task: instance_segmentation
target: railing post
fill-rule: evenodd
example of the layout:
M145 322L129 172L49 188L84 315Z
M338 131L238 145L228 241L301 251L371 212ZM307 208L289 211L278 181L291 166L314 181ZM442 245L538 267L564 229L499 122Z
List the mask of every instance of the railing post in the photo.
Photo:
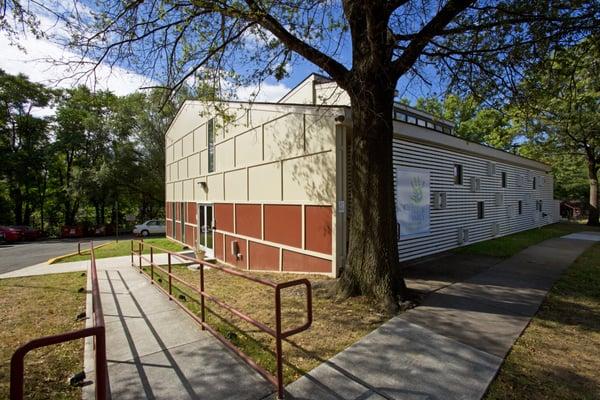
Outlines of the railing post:
M78 255L81 255L81 242L78 242Z
M12 355L10 367L11 367L10 374L11 379L10 390L10 400L23 400L24 372L24 357L16 352Z
M134 253L133 240L130 241L131 253L130 251L131 255L131 266L134 267Z
M280 288L276 286L275 291L275 300L276 338L275 336L276 344L276 360L277 396L278 399L284 399L283 369L282 356L282 341L281 334L282 330L281 321L281 303Z
M106 348L105 331L103 326L96 335L95 348L96 353L95 356L96 391L96 400L106 400L107 398L108 375L107 371Z
M204 286L204 266L201 262L200 265L200 292L201 312L202 330L205 330L205 325L204 327L205 319L205 307Z
M169 299L172 300L172 270L171 253L168 253L168 285L169 295Z
M142 263L142 242L139 242L138 245L138 256L139 268L139 272L141 273L143 272Z
M150 273L151 281L152 285L154 283L153 274L154 265L153 258L153 247L150 247Z

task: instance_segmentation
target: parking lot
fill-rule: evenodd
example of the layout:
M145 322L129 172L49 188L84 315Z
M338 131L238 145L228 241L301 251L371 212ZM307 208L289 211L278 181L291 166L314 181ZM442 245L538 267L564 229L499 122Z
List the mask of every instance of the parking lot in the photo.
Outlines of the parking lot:
M79 239L53 239L41 241L29 242L7 243L0 243L0 274L20 269L21 268L44 262L52 258L77 251L77 244L79 240L94 240L95 245L115 240L115 237L103 237L101 238ZM88 243L82 243L82 248L90 247ZM120 239L127 240L129 237L120 237Z

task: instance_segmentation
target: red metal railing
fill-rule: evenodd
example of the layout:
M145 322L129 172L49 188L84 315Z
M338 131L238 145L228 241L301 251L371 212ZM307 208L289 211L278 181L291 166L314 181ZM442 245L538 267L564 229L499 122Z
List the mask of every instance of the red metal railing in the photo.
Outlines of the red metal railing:
M99 288L93 242L90 242L90 250L91 258L90 275L92 287L92 326L84 328L79 330L56 335L43 337L35 339L23 345L16 350L11 359L10 372L10 400L22 400L24 392L24 359L27 353L35 349L61 343L84 338L90 336L94 336L96 392L96 400L104 400L108 398L108 378L106 354L105 326Z
M199 259L171 252L162 248L139 241L137 250L134 249L134 241L131 240L131 263L133 267L139 268L139 272L143 273L142 261L146 261L150 268L149 280L154 284L154 272L155 268L168 276L168 291L160 285L154 285L178 305L204 329L208 331L239 356L250 366L277 388L278 399L284 399L283 364L282 340L308 329L312 323L312 292L310 282L306 279L299 279L281 283L277 283L250 275L235 269L208 263ZM205 291L205 266L214 270L245 279L274 289L275 317L275 325L274 329L237 309ZM276 376L273 375L254 361L230 342L206 322L205 299L210 300L239 318L253 325L262 331L275 338ZM306 291L306 322L300 326L283 331L282 326L281 293L283 289L304 284ZM172 273L172 257L185 262L189 261L200 266L199 288L180 278ZM173 296L173 279L199 294L200 306L200 317ZM167 270L154 262L155 250L167 254ZM150 249L149 258L142 254L146 247ZM134 256L138 257L138 266L134 262Z

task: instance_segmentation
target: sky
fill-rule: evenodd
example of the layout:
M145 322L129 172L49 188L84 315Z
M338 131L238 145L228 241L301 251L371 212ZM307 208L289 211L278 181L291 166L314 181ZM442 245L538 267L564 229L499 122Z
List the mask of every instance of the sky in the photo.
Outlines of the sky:
M0 68L11 74L24 73L30 80L53 87L66 88L84 84L94 90L109 90L118 95L130 94L144 87L158 84L158 82L122 67L111 67L103 63L95 69L94 74L80 74L90 67L85 65L79 70L73 70L73 66L67 66L64 61L79 59L78 55L67 50L57 42L68 39L65 28L52 16L42 10L37 13L40 29L53 38L36 38L32 33L22 32L18 39L19 47L13 45L7 36L0 33ZM280 81L269 79L261 83L256 100L263 101L277 101L312 72L323 73L312 64L298 57L290 67L288 76ZM413 101L418 97L435 94L435 90L419 82L410 81L404 77L398 84L399 95ZM257 86L243 86L236 89L238 100L248 100L257 90ZM65 10L73 6L72 0L49 0L47 4L54 10ZM350 59L350 48L347 44L340 55L342 59ZM39 114L52 114L53 110L41 110ZM86 10L81 7L80 12Z

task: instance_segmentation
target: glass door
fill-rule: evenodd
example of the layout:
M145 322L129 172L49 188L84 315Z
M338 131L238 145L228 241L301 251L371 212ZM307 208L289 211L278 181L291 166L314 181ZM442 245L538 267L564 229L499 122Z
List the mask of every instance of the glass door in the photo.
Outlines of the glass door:
M198 203L198 246L205 254L205 258L214 258L213 235L213 227L214 223L213 212L213 204L206 204Z

